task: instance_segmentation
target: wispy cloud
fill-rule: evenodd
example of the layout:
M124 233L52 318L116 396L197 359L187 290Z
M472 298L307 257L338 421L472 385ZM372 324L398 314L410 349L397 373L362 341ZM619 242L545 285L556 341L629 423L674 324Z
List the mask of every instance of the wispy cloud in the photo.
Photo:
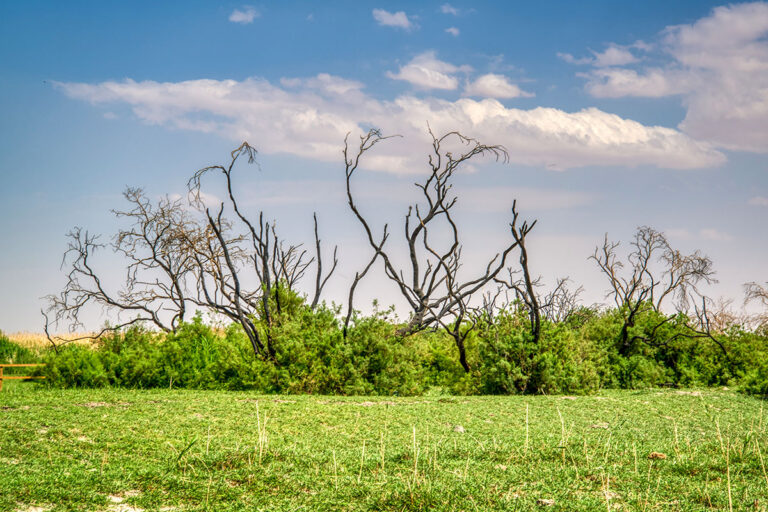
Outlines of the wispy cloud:
M408 31L413 30L415 26L414 22L408 17L404 11L399 11L392 13L382 9L373 9L372 13L374 18L379 25L401 28Z
M567 209L588 205L594 202L596 198L588 193L557 189L522 187L494 186L496 187L469 187L461 189L459 194L461 207L468 207L473 211L488 213L509 212L511 208L513 199L517 199L520 210L531 211L537 211Z
M725 241L732 240L732 236L725 232L712 228L700 229L699 233L701 237L706 240L719 241Z
M232 12L228 18L230 22L242 24L248 24L253 23L254 19L260 17L260 13L254 8L249 6L241 9L236 9Z
M68 96L99 104L127 104L142 122L185 130L213 132L234 140L249 140L266 153L288 153L312 159L335 162L339 160L339 148L347 133L360 133L370 126L380 127L385 133L399 133L405 137L383 145L367 161L367 167L399 173L408 173L422 168L424 148L429 146L426 123L437 133L458 130L491 144L502 144L509 150L511 160L516 163L558 169L596 165L619 166L653 165L664 168L700 168L721 164L726 157L708 145L670 128L650 126L593 108L573 112L541 107L528 110L507 108L496 100L463 98L453 101L405 94L388 101L380 100L366 94L358 82L324 74L308 79L287 79L277 85L259 78L242 80L193 80L181 82L125 81L96 83L56 83Z
M603 52L591 51L592 57L586 57L578 58L569 53L562 53L558 52L557 55L560 59L570 64L579 65L590 65L600 68L604 67L623 66L641 61L630 49L639 47L646 48L645 43L639 42L630 46L622 46L614 44L610 44Z
M279 82L283 85L290 88L302 88L317 91L327 95L339 96L346 95L353 95L364 88L364 85L360 82L346 79L325 73L321 73L314 77L302 79L303 78L282 78Z
M174 193L164 196L158 197L159 200L166 196L171 201L181 201L188 209L193 210L195 209L198 203L196 202L198 199L203 206L212 209L217 207L222 204L222 199L216 195L204 192L205 191L200 190L197 197L188 192L184 194Z
M459 10L455 7L447 3L442 5L441 4L440 10L443 14L447 14L455 16L459 16Z
M758 196L756 196L749 199L748 204L754 206L768 207L768 197Z
M445 31L455 37L456 37L460 35L460 30L456 27L448 27L450 28L446 28Z
M696 231L691 231L687 229L679 228L665 229L665 233L672 238L684 240L697 240L720 241L728 241L734 238L728 233L712 228L702 228Z
M588 64L592 62L593 58L589 57L579 58L574 57L571 53L567 53L557 52L557 57L566 62L570 64L581 65Z
M484 74L473 81L467 83L464 92L464 96L473 96L491 98L502 98L504 99L522 97L532 97L536 95L522 90L516 85L510 82L505 76L497 74Z

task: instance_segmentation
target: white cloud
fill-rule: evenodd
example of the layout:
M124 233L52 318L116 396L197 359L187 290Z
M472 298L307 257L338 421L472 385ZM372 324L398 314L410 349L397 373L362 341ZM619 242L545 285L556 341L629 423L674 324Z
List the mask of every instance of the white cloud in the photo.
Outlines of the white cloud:
M407 30L411 30L416 27L413 22L408 17L404 11L400 11L392 13L382 9L373 9L372 13L374 18L378 23L380 25L401 28Z
M634 70L614 68L612 69L601 69L580 75L589 79L586 88L589 93L597 97L615 98L628 96L647 97L661 97L683 93L689 90L688 76L678 73L672 73L664 69L654 68L646 69L643 75Z
M768 150L768 3L757 2L717 7L707 16L691 24L667 27L661 34L660 45L669 62L665 65L645 69L640 72L618 68L594 71L588 74L587 90L597 97L621 97L625 96L654 97L680 94L687 110L685 118L678 127L693 137L708 141L723 148L764 153Z
M607 49L602 52L593 52L595 57L593 63L594 66L598 67L621 66L637 62L638 60L628 49L615 45L610 45Z
M589 57L579 58L574 57L571 53L565 53L557 52L557 57L566 62L570 64L581 65L592 63L594 59Z
M446 3L446 4L441 5L440 11L444 14L449 14L454 16L458 16L459 14L459 10L451 5Z
M454 27L448 27L450 28L446 28L445 31L455 37L459 36L460 35L460 31L458 28Z
M316 76L307 79L293 78L282 78L280 82L283 86L293 88L303 87L315 90L327 95L345 96L354 95L363 89L364 85L360 82L345 79L325 73L321 73Z
M649 52L653 50L654 49L654 45L641 40L639 40L630 45L631 48L634 48L644 52Z
M255 77L244 80L193 80L181 82L126 81L94 83L56 83L68 96L98 104L127 104L142 122L177 129L217 133L234 141L248 140L265 153L286 153L323 161L338 162L342 142L347 132L360 133L370 126L380 127L386 134L400 134L405 137L380 145L367 161L368 168L400 173L414 172L423 168L425 151L429 144L426 128L427 121L436 133L458 130L489 144L502 144L509 150L511 162L557 169L594 165L623 166L653 165L665 168L697 168L719 165L725 157L709 145L695 140L674 129L643 124L592 108L571 112L541 107L529 110L507 108L495 99L475 100L465 97L454 101L431 98L419 98L406 94L389 101L378 100L366 94L359 83L324 74L308 79L284 79L279 86Z
M768 197L756 196L749 199L748 204L754 206L759 206L768 207Z
M611 44L602 52L591 51L593 57L576 58L571 53L557 53L558 58L570 64L579 65L584 65L589 64L599 68L605 67L620 66L638 62L639 60L627 47ZM634 43L631 47L643 49L649 48L646 44L641 41Z
M453 75L459 72L468 72L473 69L468 66L457 66L437 59L434 51L428 51L414 57L409 63L401 67L397 73L389 72L386 74L389 78L406 81L422 89L432 89L453 90L458 87L458 79Z
M245 7L242 9L236 9L232 12L228 18L230 22L242 24L249 24L253 22L255 18L260 17L260 13L252 7Z
M504 98L531 97L535 96L534 94L521 90L517 85L510 83L505 76L497 74L486 74L479 77L475 80L467 84L464 91L464 96L473 96L493 98Z

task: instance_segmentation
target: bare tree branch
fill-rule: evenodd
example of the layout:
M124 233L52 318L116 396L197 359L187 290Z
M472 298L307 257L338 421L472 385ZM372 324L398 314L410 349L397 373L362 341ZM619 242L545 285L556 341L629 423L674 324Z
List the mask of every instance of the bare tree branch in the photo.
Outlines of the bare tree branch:
M385 246L389 227L385 223L380 241L375 238L370 225L355 202L351 184L362 158L377 144L386 139L379 130L372 130L360 137L360 142L355 151L350 147L349 140L345 139L344 153L347 198L350 208L364 229L369 244L375 252L374 262L379 256L382 261L385 275L394 283L411 309L411 316L407 325L398 331L400 335L407 335L435 325L452 325L448 332L454 333L460 360L465 370L469 371L460 331L461 324L466 315L468 305L473 296L487 286L505 266L509 253L520 244L516 241L510 242L504 249L489 260L483 273L470 277L460 277L462 247L457 224L454 220L452 210L457 202L457 197L451 193L454 174L461 165L473 158L490 156L507 162L508 154L502 146L488 146L454 131L437 138L429 129L432 140L432 150L428 157L429 172L424 181L414 184L421 192L423 203L411 205L404 216L404 235L407 246L408 264L406 268L397 268ZM436 232L440 226L449 233L436 244L430 238L430 233ZM456 144L463 150L458 155L444 148L451 143ZM513 209L513 223L517 222L517 212ZM526 231L534 226L524 223Z
M654 338L659 328L680 313L688 313L691 297L702 296L698 288L699 284L716 282L711 260L697 251L689 255L684 255L672 248L664 234L644 225L638 229L631 244L632 249L627 257L627 266L617 258L618 242L609 242L607 235L602 246L597 248L591 257L608 280L610 287L607 297L611 297L623 316L623 323L619 336L619 352L626 356L634 342L640 340L650 344L656 343ZM648 336L630 335L629 330L636 325L637 317L645 311L654 311L663 315L664 300L668 298L674 299L675 312L668 319L652 329Z

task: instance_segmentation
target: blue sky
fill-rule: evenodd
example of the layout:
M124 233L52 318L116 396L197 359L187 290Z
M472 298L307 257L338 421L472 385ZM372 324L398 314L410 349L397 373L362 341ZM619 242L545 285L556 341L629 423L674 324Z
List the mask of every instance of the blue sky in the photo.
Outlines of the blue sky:
M67 230L76 225L107 234L115 230L109 209L119 207L124 186L143 186L153 197L183 192L186 180L197 167L225 160L229 151L245 138L260 150L261 171L243 171L242 189L254 208L276 218L287 234L309 242L311 211L318 210L327 242L340 244L342 270L327 298L339 298L367 251L340 194L343 184L340 152L344 133L375 125L405 138L388 145L366 165L367 197L378 219L399 225L409 185L424 169L427 121L438 131L454 129L510 149L509 165L481 164L459 177L457 185L469 234L468 261L494 251L505 232L511 198L518 197L525 216L540 219L532 238L535 271L548 280L567 274L586 288L585 301L600 301L606 288L587 257L604 234L626 241L637 226L647 224L666 232L681 250L700 249L713 258L720 282L709 293L740 299L743 282L768 280L768 158L768 3L726 4L705 1L587 2L335 2L225 3L203 2L24 2L0 4L0 128L0 172L4 181L0 193L0 330L40 330L40 296L58 291L64 282L59 267ZM396 300L385 283L371 282L367 296ZM119 271L105 254L104 272Z

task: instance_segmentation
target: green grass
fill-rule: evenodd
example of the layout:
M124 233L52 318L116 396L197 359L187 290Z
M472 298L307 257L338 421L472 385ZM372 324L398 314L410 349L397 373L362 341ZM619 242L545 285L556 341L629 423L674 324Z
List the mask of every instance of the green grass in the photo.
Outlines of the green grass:
M763 464L768 456L768 420L761 401L724 390L687 392L668 390L606 392L590 397L527 396L483 397L348 398L319 396L259 396L247 393L176 390L51 390L12 381L0 394L0 510L100 510L118 512L137 510L534 510L729 510L729 500L733 510L767 510L768 482ZM666 459L648 459L651 452L665 453Z

